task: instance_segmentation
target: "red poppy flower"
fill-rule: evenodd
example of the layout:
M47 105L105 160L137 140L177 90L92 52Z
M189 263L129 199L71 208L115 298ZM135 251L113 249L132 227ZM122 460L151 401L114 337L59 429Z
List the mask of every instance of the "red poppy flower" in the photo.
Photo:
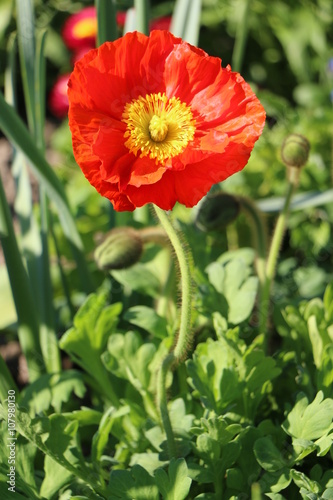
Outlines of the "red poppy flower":
M67 85L70 74L65 74L58 77L55 83L50 92L48 101L48 105L50 110L54 116L61 119L67 116L69 106L67 92Z
M127 34L114 42L108 42L86 54L76 65L68 83L69 109L69 123L72 134L74 155L85 176L98 192L109 199L118 211L131 210L151 202L166 210L171 209L177 201L189 207L194 206L209 190L213 184L222 181L245 166L255 143L262 131L265 119L264 109L248 85L239 74L231 71L230 67L221 68L221 59L209 56L203 51L185 42L166 31L153 31L149 37L136 32Z
M70 16L66 21L63 27L62 34L63 39L67 47L72 50L79 49L86 47L93 48L95 44L97 32L97 23L96 10L94 6L84 8L79 12Z

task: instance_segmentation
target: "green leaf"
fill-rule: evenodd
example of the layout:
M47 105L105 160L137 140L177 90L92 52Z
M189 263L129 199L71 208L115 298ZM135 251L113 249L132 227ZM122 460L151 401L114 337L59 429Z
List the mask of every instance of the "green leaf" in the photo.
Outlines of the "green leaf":
M321 367L317 374L317 387L323 391L326 397L333 397L333 344L331 344L326 346L323 353L321 363Z
M109 495L106 497L110 500L114 500L118 499L125 500L159 500L158 489L154 480L142 466L138 465L134 465L131 471L123 470L113 470L111 473L108 488Z
M151 271L147 267L147 266L141 263L138 263L128 269L116 271L111 272L112 275L118 282L132 290L136 290L137 291L155 298L159 297L161 288L161 284L157 276Z
M73 393L79 398L83 398L86 390L83 380L83 376L81 372L74 370L68 370L57 374L45 374L33 383L28 386L22 393L20 401L20 405L29 408L32 414L37 414L49 410L50 406L54 408L56 412L60 412L63 403L68 401Z
M321 368L324 345L324 342L330 341L328 334L324 331L322 336L319 330L316 317L313 314L308 320L308 325L309 335L313 350L313 356L315 365L319 369ZM327 337L324 340L323 337Z
M236 251L234 255L225 256L217 262L213 262L207 266L206 271L208 275L209 281L219 293L223 295L227 301L228 305L228 321L233 324L238 324L245 320L252 312L257 292L258 280L256 276L250 276L251 271L246 260L242 258L242 253ZM253 255L251 252L251 259L253 259Z
M62 415L54 414L49 417L44 417L31 419L28 414L18 407L16 409L16 428L19 433L32 443L34 447L38 447L43 453L51 458L75 476L79 478L95 490L104 494L104 490L99 484L95 474L94 475L91 466L86 463L83 457L78 434L78 422L68 419ZM6 414L4 408L0 405L0 417L6 419Z
M141 395L143 399L144 406L148 414L154 418L157 417L156 410L156 406L154 402L154 395L156 380L152 375L154 372L152 365L155 361L159 359L159 353L156 353L156 347L151 343L143 343L139 334L130 331L125 334L114 334L110 336L108 344L108 351L102 355L102 361L107 370L117 377L127 380Z
M333 321L333 283L330 283L327 287L325 291L323 300L325 309L325 316L328 323L332 323Z
M165 318L158 315L155 310L146 306L134 306L126 311L123 318L131 323L142 328L156 337L162 339L167 336L167 322Z
M263 398L271 389L270 381L280 373L280 369L276 367L276 362L272 358L264 356L263 352L254 346L246 347L243 341L234 337L234 331L228 331L225 336L216 341L209 339L203 344L198 345L192 360L188 360L186 364L191 383L196 390L195 395L199 397L206 408L213 410L217 413L224 412L230 407L234 413L250 418L254 417L256 409Z
M288 415L282 426L286 433L295 438L313 440L321 437L330 431L333 415L333 400L328 398L324 399L323 391L319 391L312 403L309 404L307 397L301 393L294 407Z
M291 476L290 469L286 467L286 468L279 470L275 472L267 472L263 474L259 481L262 493L264 493L272 499L278 498L280 497L270 494L269 492L276 494L288 487L292 480Z
M333 497L333 488L329 488L325 490L321 497L322 500L331 500Z
M317 448L315 444L311 441L306 439L295 439L294 437L293 442L293 447L296 455L295 460L297 462L301 461L302 459L313 452Z
M242 426L238 424L230 424L225 420L223 416L213 416L208 419L202 418L200 422L202 427L215 441L219 442L221 446L223 446L230 442L242 429ZM202 431L198 429L194 429L197 433L201 433Z
M60 347L66 351L97 383L96 389L100 390L112 401L115 406L119 405L118 397L115 392L107 372L101 360L101 355L105 348L108 338L117 325L118 318L122 308L120 303L113 304L105 307L106 298L104 294L91 294L86 300L77 313L74 318L74 326L67 331L60 340Z
M213 464L220 458L221 448L218 442L207 434L203 433L198 436L196 443L196 451L205 461L205 463L209 463Z
M59 463L50 457L51 456L46 455L44 461L44 468L45 476L41 485L40 491L40 495L44 498L51 498L58 493L61 488L68 483L73 478L73 474L60 465Z
M34 134L36 125L35 108L35 35L34 31L35 27L35 22L33 4L32 0L16 0L18 32L18 38L20 53L20 60L22 79L27 113L30 131Z
M192 481L188 474L188 468L185 460L181 458L182 459L172 459L169 464L168 473L161 469L157 469L155 472L156 483L164 500L183 500L187 498Z
M291 476L296 485L300 488L303 488L309 492L314 493L320 493L321 489L320 485L317 482L310 479L303 473L294 469L291 469Z
M193 414L188 414L186 411L185 403L182 398L178 398L170 403L169 408L169 414L172 426L174 430L178 436L187 436L193 424L193 421L195 417Z
M92 446L92 451L91 453L93 462L98 463L108 442L109 437L112 427L118 418L120 419L129 412L129 408L127 406L116 410L112 407L107 410L102 417L100 421L98 430L93 437Z
M266 437L260 438L255 442L254 447L254 453L257 460L263 469L269 472L275 472L280 470L287 466L287 463L283 457L280 451L274 444L270 437Z
M267 382L274 379L281 373L281 369L276 366L276 362L273 358L269 357L265 357L262 351L253 351L249 350L244 357L247 367L246 386L250 393L256 393L260 392L264 389Z

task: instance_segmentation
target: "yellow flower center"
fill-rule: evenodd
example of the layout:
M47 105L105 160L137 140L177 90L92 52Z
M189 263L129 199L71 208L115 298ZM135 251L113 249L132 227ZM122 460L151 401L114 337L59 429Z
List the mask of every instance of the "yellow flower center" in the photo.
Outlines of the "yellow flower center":
M97 31L97 19L91 18L87 18L79 21L73 26L73 35L77 38L82 39L80 38L90 37L96 35Z
M181 102L179 98L173 97L169 99L165 94L157 93L159 94L147 94L146 97L140 97L126 104L122 118L127 127L124 136L127 139L125 143L126 147L136 156L139 152L141 157L148 156L153 159L158 163L164 164L168 159L178 155L183 152L189 142L192 141L195 133L195 122L190 107Z

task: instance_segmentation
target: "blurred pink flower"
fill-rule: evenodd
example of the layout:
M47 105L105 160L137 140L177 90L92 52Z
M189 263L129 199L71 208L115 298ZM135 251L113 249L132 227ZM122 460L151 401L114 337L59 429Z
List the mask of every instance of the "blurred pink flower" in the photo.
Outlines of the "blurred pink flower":
M171 16L164 16L154 19L150 24L150 31L155 30L165 30L169 31L170 30L171 20Z
M118 27L123 28L125 24L126 16L126 11L118 11L116 15L116 22L118 26Z
M48 102L48 106L53 115L60 119L67 117L69 105L67 94L67 85L70 74L64 74L59 76L56 81L50 92Z
M67 47L72 50L80 49L84 46L88 48L94 48L97 34L97 20L95 7L92 6L84 8L79 12L70 16L65 22L63 27L62 34L63 39Z
M97 34L97 21L96 10L94 6L84 8L79 12L70 16L65 23L62 32L63 39L67 47L72 50L79 50L81 54L82 55L90 49L95 47ZM150 24L150 31L157 29L162 30L170 30L171 16L164 16L152 20ZM118 28L124 28L126 17L126 11L118 11L116 15L116 20ZM74 62L79 59L75 54ZM81 49L85 51L81 53Z

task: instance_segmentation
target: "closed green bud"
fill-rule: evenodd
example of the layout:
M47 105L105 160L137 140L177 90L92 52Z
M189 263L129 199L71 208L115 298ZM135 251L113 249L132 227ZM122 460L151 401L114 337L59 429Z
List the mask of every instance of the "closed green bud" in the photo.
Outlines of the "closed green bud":
M295 167L299 168L303 167L306 163L308 159L310 147L309 141L303 136L299 134L291 134L287 136L283 142L281 149L281 154L283 162L289 167Z
M142 241L137 231L131 228L124 227L122 228L117 228L108 233L105 239L96 249L94 253L94 258L99 268L105 270L114 270L125 269L133 265L138 262L142 253L143 247Z
M204 200L199 209L196 219L196 225L202 230L206 232L220 230L224 228L238 217L240 209L240 204L238 200L235 196L222 192L209 196Z

